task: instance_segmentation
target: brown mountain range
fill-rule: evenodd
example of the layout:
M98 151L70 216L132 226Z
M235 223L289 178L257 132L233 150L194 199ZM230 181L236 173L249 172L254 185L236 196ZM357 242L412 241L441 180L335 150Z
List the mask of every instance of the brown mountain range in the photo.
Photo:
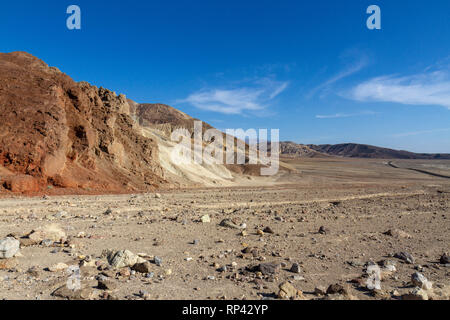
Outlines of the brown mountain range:
M424 160L431 159L450 159L450 154L439 154L417 153L374 146L361 144L349 143L341 144L332 145L328 144L322 145L307 145L311 149L321 153L336 156L358 158L368 158L391 159L420 159Z

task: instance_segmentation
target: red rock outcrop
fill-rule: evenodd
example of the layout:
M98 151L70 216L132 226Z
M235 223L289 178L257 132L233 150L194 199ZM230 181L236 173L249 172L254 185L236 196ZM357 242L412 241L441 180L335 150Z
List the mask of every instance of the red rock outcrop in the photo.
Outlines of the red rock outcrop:
M33 192L38 189L47 190L49 186L101 192L106 191L138 191L151 190L165 183L162 170L158 163L158 148L156 142L151 139L143 137L135 128L136 123L130 116L130 107L124 95L117 95L109 90L92 86L85 82L77 83L54 67L50 67L42 61L29 54L21 52L0 53L0 170L0 185L14 192ZM13 173L8 175L1 172Z

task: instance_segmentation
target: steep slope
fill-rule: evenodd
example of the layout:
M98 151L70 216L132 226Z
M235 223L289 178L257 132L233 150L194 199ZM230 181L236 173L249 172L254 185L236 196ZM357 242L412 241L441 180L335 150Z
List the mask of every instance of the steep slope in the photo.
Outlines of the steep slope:
M322 145L308 145L309 148L319 152L335 156L347 157L362 158L398 159L450 159L450 154L419 154L406 151L402 151L379 147L374 146L350 143L345 144L329 145L330 144Z
M20 192L46 190L51 186L90 191L151 190L167 182L163 177L163 171L158 162L158 149L155 141L144 137L137 131L135 123L130 116L130 106L124 95L117 95L109 90L92 86L85 82L77 83L54 67L50 67L26 52L0 53L0 128L0 185L9 190Z
M201 121L202 125L202 133L209 129L215 129L212 126L198 119L193 118L179 110L164 104L138 104L132 101L128 103L132 106L133 116L140 125L144 136L150 137L158 142L159 152L159 160L166 173L166 177L172 181L176 181L179 185L200 184L198 185L222 186L238 184L249 179L242 176L260 176L261 164L253 165L249 164L239 165L208 164L206 163L198 164L193 162L189 164L182 164L174 163L171 158L171 154L177 143L171 141L171 133L177 129L186 129L191 133L193 133L195 121ZM226 134L222 133L224 141L224 146L226 149ZM234 138L234 144L237 145L237 139ZM246 145L246 152L248 155L248 146Z

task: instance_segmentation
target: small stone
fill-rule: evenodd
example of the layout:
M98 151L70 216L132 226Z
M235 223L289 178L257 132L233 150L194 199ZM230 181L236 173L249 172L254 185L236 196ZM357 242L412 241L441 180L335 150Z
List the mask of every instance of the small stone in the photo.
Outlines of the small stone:
M429 290L432 288L432 283L429 281L427 279L424 275L418 272L416 272L411 275L411 282L413 285L422 289Z
M32 267L27 270L27 274L28 274L36 278L38 278L40 275L39 269L38 268L34 266L35 267Z
M323 226L320 227L318 232L321 234L327 234L329 232L327 228Z
M418 287L409 293L402 295L402 300L427 300L429 299L428 295L426 291Z
M440 263L443 264L450 264L450 255L446 253L444 253L440 258Z
M219 268L218 271L218 272L222 272L222 273L227 271L227 267L225 266L223 266Z
M67 216L67 212L63 211L60 211L54 215L54 217L60 219L58 218L63 218Z
M146 260L142 258L128 250L123 250L119 251L111 251L107 253L107 259L110 265L114 268L119 269L125 267L131 267L135 265L137 263L142 263L146 261Z
M300 273L301 271L300 265L297 263L293 263L293 264L290 269L291 272L296 273Z
M50 239L45 239L41 241L40 245L44 246L45 247L49 247L53 245L55 243Z
M210 215L205 215L201 217L201 222L204 223L210 223L211 221L210 217L208 216Z
M388 292L384 290L379 289L375 289L371 291L372 295L372 296L378 300L389 300L391 298L391 294Z
M415 262L415 261L414 257L410 254L406 252L399 252L394 255L394 257L399 259L409 264L414 264Z
M255 266L249 267L249 270L253 272L259 272L263 275L271 275L275 274L279 272L281 268L280 269L280 264L270 263L262 263L260 264Z
M263 230L264 233L274 234L274 232L269 226L264 229Z
M246 224L238 225L229 219L225 219L221 221L219 225L223 227L225 227L235 229L244 229L246 228Z
M318 296L322 296L326 295L327 291L325 287L321 286L319 286L314 289L314 294Z
M17 262L16 259L0 259L0 270L11 270L17 266Z
M109 208L103 213L106 215L111 215L113 212L111 208Z
M157 193L155 193L155 198L160 199L161 198L161 194Z
M347 291L342 285L338 284L333 284L329 286L327 290L327 294L347 294Z
M279 287L279 291L277 295L279 298L284 299L293 299L304 298L302 292L294 287L293 285L286 281L282 283Z
M157 266L161 266L162 264L162 258L155 256L154 258L154 262Z
M114 282L110 280L104 279L106 280L98 280L98 284L97 287L102 290L105 290L112 291L117 289L117 284Z
M264 235L264 232L262 230L258 229L257 231L257 235L262 236Z
M67 238L66 234L60 226L56 224L51 224L46 226L45 226L32 231L29 235L28 233L28 238L37 243L35 244L40 243L44 240L51 240L55 242L59 242L63 243L66 239Z
M93 290L90 288L83 288L78 290L74 290L70 289L65 285L64 285L53 292L52 295L57 297L64 298L70 300L87 300L93 298L93 294L94 294Z
M151 296L150 295L147 291L143 290L140 290L139 295L142 299L146 300L150 300Z
M131 269L128 267L124 267L120 269L119 269L118 273L121 277L125 277L126 278L131 276Z
M0 240L0 259L8 259L13 257L19 252L20 248L20 241L10 237Z
M59 272L65 270L69 269L68 268L68 265L64 263L58 263L56 264L51 266L47 269L51 272Z
M173 273L171 269L167 269L166 271L165 269L165 275L168 276L169 276Z
M151 269L151 264L147 261L142 263L138 263L134 265L133 264L132 270L133 270L140 273L149 273Z
M384 233L384 234L395 238L401 238L409 239L413 238L407 233L401 230L397 229L391 229L385 232Z

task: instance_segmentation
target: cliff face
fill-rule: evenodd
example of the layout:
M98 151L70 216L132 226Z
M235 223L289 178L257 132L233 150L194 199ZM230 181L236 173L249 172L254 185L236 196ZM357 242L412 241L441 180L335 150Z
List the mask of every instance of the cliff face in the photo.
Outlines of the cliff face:
M17 52L6 54L0 53L0 185L13 191L36 191L46 189L50 186L78 189L103 191L150 190L164 183L163 172L158 163L158 147L154 140L144 137L136 130L134 121L130 116L130 106L124 95L117 95L109 90L92 86L85 82L77 83L57 69L48 66L42 61L26 53Z

